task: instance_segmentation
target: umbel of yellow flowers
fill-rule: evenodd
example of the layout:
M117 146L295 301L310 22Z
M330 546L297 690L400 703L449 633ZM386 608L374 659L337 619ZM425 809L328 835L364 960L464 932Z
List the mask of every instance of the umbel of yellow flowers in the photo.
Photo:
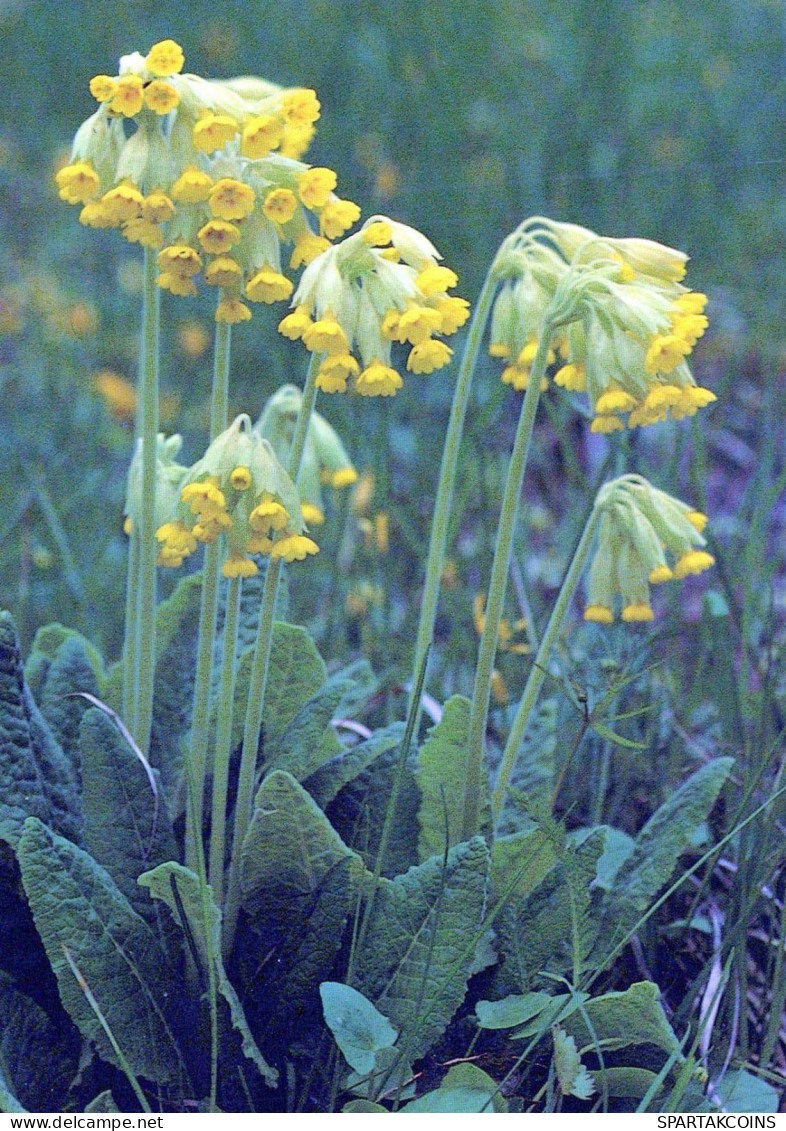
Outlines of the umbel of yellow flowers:
M429 240L415 229L382 216L369 218L360 231L326 250L307 266L292 301L293 311L282 320L278 331L292 340L300 339L308 350L322 357L315 385L326 393L354 392L364 396L392 396L404 384L390 357L393 342L408 346L406 369L416 374L429 374L449 363L453 352L442 338L452 335L468 318L468 302L447 292L457 284L457 274L438 262L441 257Z
M226 540L227 556L222 569L225 577L246 577L255 575L259 568L251 555L266 555L286 561L302 560L319 551L316 543L306 535L299 497L293 483L277 459L270 444L252 429L250 418L243 413L210 444L204 456L188 470L180 483L177 500L155 534L160 544L158 564L176 569L202 543L212 543L221 536Z
M688 290L682 283L688 256L681 252L649 240L604 238L580 226L536 218L523 224L504 244L496 263L503 282L493 308L490 353L507 363L501 379L518 390L526 387L544 315L549 310L556 328L548 360L551 365L559 364L553 374L554 383L569 391L587 393L594 416L590 429L603 433L689 416L716 399L710 390L697 386L686 359L708 325L704 312L706 295Z
M650 585L701 573L714 564L714 558L705 550L706 543L702 534L707 522L706 516L683 502L654 487L640 475L628 474L605 484L598 494L595 506L599 521L596 552L590 566L587 581L587 604L584 614L586 620L606 624L613 623L615 596L621 596L623 622L652 621L653 613L650 604Z
M344 445L336 431L320 413L312 412L307 431L297 482L303 518L310 525L321 525L325 520L322 487L327 486L337 490L351 486L357 481L358 476ZM302 394L296 386L286 383L270 397L254 427L263 438L269 441L278 458L283 461L289 453L302 403Z
M127 240L158 250L159 286L178 296L194 295L199 279L221 290L216 319L230 323L248 320L252 313L245 301L269 303L290 298L294 284L283 274L281 244L292 244L288 265L293 270L307 263L350 228L361 215L357 205L336 195L337 175L326 167L311 167L298 160L307 147L321 108L313 90L284 89L254 77L216 81L182 73L184 53L172 39L156 43L146 56L135 52L120 59L118 76L96 75L89 86L100 107L80 128L73 141L71 161L55 176L61 199L81 206L80 221L92 227L118 228Z

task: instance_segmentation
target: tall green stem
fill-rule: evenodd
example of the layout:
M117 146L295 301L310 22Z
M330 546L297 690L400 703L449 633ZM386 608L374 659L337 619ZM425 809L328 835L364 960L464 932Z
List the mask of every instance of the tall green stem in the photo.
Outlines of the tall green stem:
M581 576L592 543L600 511L593 509L587 522L564 580L536 655L510 732L500 765L492 802L495 825L498 820L504 803L507 788L526 729L547 672L547 665L551 651L559 635L564 618Z
M224 914L224 946L227 953L231 950L240 904L240 858L243 841L251 819L256 767L271 649L277 592L281 566L281 559L269 559L266 574L250 679L237 791L227 899ZM291 445L287 470L291 479L296 483L310 421L317 395L316 382L321 356L313 353L308 369L299 412Z
M142 495L140 529L139 570L135 621L136 633L136 666L134 722L134 732L137 743L144 752L148 749L152 718L155 660L156 555L156 481L159 381L160 291L156 284L157 267L155 249L145 248L139 408L141 426L140 433L143 444L142 459Z
M139 583L139 531L132 526L129 534L125 613L125 626L123 648L123 684L122 717L133 732L135 728L135 706L138 694L137 645L138 641L136 623Z
M226 810L236 674L236 650L242 579L236 576L229 581L223 637L223 656L220 689L218 703L218 716L213 767L212 810L209 863L209 881L212 887L215 902L220 908L223 898L224 858Z
M190 748L191 773L189 779L196 791L193 808L195 830L201 830L204 801L204 791L208 744L212 663L217 621L221 550L217 542L206 546L204 561L199 623ZM231 327L228 323L216 322L213 383L211 397L210 440L214 439L227 427L227 414L231 337ZM187 837L187 864L194 869L194 846Z
M503 496L485 615L485 623L480 643L470 718L464 804L463 839L468 839L478 831L483 772L484 746L495 655L513 544L513 538L531 438L540 395L540 384L545 374L552 333L551 322L544 321L520 415Z
M473 375L498 280L493 263L482 287L471 321L458 373L442 457L439 481L435 500L425 578L413 663L410 695L414 693L423 658L431 644L436 616L460 446ZM418 704L416 719L415 734L420 720L421 708Z

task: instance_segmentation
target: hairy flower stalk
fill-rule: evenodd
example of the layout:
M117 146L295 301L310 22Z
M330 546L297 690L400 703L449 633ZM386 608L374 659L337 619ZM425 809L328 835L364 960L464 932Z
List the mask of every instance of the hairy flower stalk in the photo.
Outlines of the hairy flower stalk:
M654 617L649 602L649 586L699 573L713 565L714 559L703 549L705 541L701 533L707 522L706 516L654 487L641 476L629 473L601 487L554 606L530 673L502 756L492 800L494 823L499 820L515 763L548 668L549 660L594 542L598 541L588 577L588 602L583 618L603 624L612 623L614 595L621 595L623 620L629 622L649 621ZM673 558L673 568L668 564L667 554Z

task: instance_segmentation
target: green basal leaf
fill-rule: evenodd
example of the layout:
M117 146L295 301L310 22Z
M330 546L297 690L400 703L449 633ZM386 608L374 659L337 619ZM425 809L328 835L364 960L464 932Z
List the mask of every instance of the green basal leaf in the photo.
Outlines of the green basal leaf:
M592 1026L592 1033L582 1013L574 1013L564 1026L575 1037L581 1052L594 1050L596 1037L603 1052L620 1050L640 1045L654 1046L667 1056L680 1055L680 1044L660 1004L660 990L653 982L636 982L625 991L615 991L589 1000L584 1007ZM649 1065L657 1071L658 1065Z
M14 624L9 614L0 611L0 838L16 846L26 816L36 816L73 841L81 841L82 823L78 781L73 765L62 751L36 705L24 679L24 671Z
M444 1113L448 1114L507 1113L507 1104L498 1090L498 1084L477 1066L470 1064L459 1064L449 1070L439 1088L420 1097L401 1108L401 1112L416 1113Z
M780 1092L766 1081L743 1069L736 1069L727 1072L718 1083L716 1090L722 1104L724 1111L736 1113L756 1113L775 1114L779 1111Z
M253 1062L269 1087L276 1087L279 1073L267 1063L253 1037L240 1001L226 974L221 955L221 911L213 901L211 887L205 893L196 874L182 865L169 861L141 875L137 883L149 890L151 896L164 902L179 921L180 907L185 912L192 937L205 968L212 964L215 970L218 989L229 1011L232 1025L240 1036L244 1055ZM175 896L175 888L180 902Z
M393 749L400 747L405 727L404 723L398 722L375 731L369 739L354 746L343 750L319 768L304 781L305 787L320 807L324 809L336 796L343 787L356 778L384 754Z
M117 1065L115 1053L101 1023L88 1002L66 958L66 949L89 987L134 1073L165 1085L183 1083L185 1072L172 1026L171 1011L176 989L174 975L152 931L131 907L107 872L82 850L45 827L37 818L29 818L25 823L18 850L22 879L35 922L57 980L62 1003L84 1036L95 1043L103 1058Z
M135 881L141 873L178 855L166 801L160 785L157 770L148 772L111 719L102 711L92 707L84 716L81 727L81 740L84 774L84 802L87 846L95 859L105 867L133 908L148 921L156 921L156 907Z
M510 995L498 1001L478 1001L476 1011L479 1027L486 1029L507 1029L522 1025L540 1014L555 999L545 992L533 992L523 995Z
M266 741L265 748L266 760L263 772L282 770L288 772L299 781L303 781L317 770L341 749L334 732L329 727L341 700L352 687L351 681L333 677L311 697L282 731L275 741Z
M425 741L419 751L415 776L421 797L418 813L419 832L418 845L419 859L423 861L436 854L442 855L447 847L452 847L462 840L464 790L463 785L471 706L470 699L457 695L446 701L441 721L429 730ZM491 817L489 782L486 773L481 804L481 826L484 833L490 829Z
M557 856L553 843L541 828L533 827L512 835L496 838L492 846L491 874L497 896L522 900L538 887L557 862Z
M477 837L450 850L446 866L435 856L392 881L382 883L375 894L370 925L357 960L356 986L401 1030L400 1047L413 1062L423 1055L443 1032L463 1000L478 941L485 932L484 919L488 889L488 852L484 839Z
M100 1093L85 1106L85 1113L118 1113L119 1111L111 1091L107 1090Z
M387 1109L381 1105L365 1099L355 1099L344 1105L342 1109L342 1113L389 1113Z
M78 694L83 692L96 696L100 696L101 662L97 652L81 635L56 625L39 630L33 642L33 649L25 666L25 677L38 706L59 745L71 762L76 779L80 780L79 737L79 725L89 703Z
M8 1081L19 1101L32 1111L57 1111L64 1107L70 1083L76 1071L79 1058L80 1042L77 1030L54 1025L45 1012L28 996L17 989L12 978L0 971L0 1074Z
M319 987L325 1021L346 1061L358 1073L367 1074L374 1068L376 1051L392 1047L399 1033L364 995L350 986L336 982L323 982Z

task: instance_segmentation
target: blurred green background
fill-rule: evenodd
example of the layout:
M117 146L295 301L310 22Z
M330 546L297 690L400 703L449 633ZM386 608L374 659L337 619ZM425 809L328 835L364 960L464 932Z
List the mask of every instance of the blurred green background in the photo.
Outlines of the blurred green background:
M728 482L751 481L768 443L768 477L778 469L776 404L783 390L784 235L786 231L783 92L786 78L786 20L783 3L765 0L690 4L664 0L546 0L350 2L335 0L116 3L10 2L0 7L0 81L6 112L0 134L0 220L4 249L0 295L0 600L14 611L26 641L42 622L59 618L83 629L112 655L118 654L124 575L121 505L132 430L111 378L133 380L136 361L139 273L138 251L110 233L81 228L76 211L58 201L51 177L75 130L95 106L86 85L93 73L114 72L118 56L170 36L183 44L187 70L217 77L248 73L317 90L324 109L308 160L337 169L340 193L358 201L365 216L384 211L425 231L460 277L459 293L473 300L500 240L527 214L543 213L612 234L651 237L690 253L689 284L710 293L713 331L695 354L703 380L730 398L715 414L708 448L723 464L717 498L729 500ZM346 503L337 505L317 578L297 600L333 648L387 651L395 639L404 655L428 536L428 483L435 483L451 388L450 371L410 383L392 404L349 404L323 398L321 408L344 433L356 464L375 473L374 510L391 514L391 553L387 561L346 522ZM485 409L472 412L456 528L458 563L449 578L443 636L472 634L472 596L483 584L494 526L486 500L498 491L514 403L488 364L477 386ZM204 439L210 371L211 314L206 300L169 300L164 303L163 417L168 429L185 433L187 458L196 458ZM302 356L272 330L281 311L264 311L234 333L232 409L257 414L265 398L284 380L299 379ZM535 581L552 587L565 551L546 535L598 453L583 451L572 473L562 445L571 428L557 405L533 466L544 490L529 513L534 537L547 539ZM680 489L687 432L667 427L660 447L643 449L665 488ZM343 606L360 583L385 590L380 599ZM334 616L318 612L325 593L341 603ZM565 489L552 490L554 452ZM334 562L343 547L343 575L337 583ZM729 518L728 538L741 535Z

